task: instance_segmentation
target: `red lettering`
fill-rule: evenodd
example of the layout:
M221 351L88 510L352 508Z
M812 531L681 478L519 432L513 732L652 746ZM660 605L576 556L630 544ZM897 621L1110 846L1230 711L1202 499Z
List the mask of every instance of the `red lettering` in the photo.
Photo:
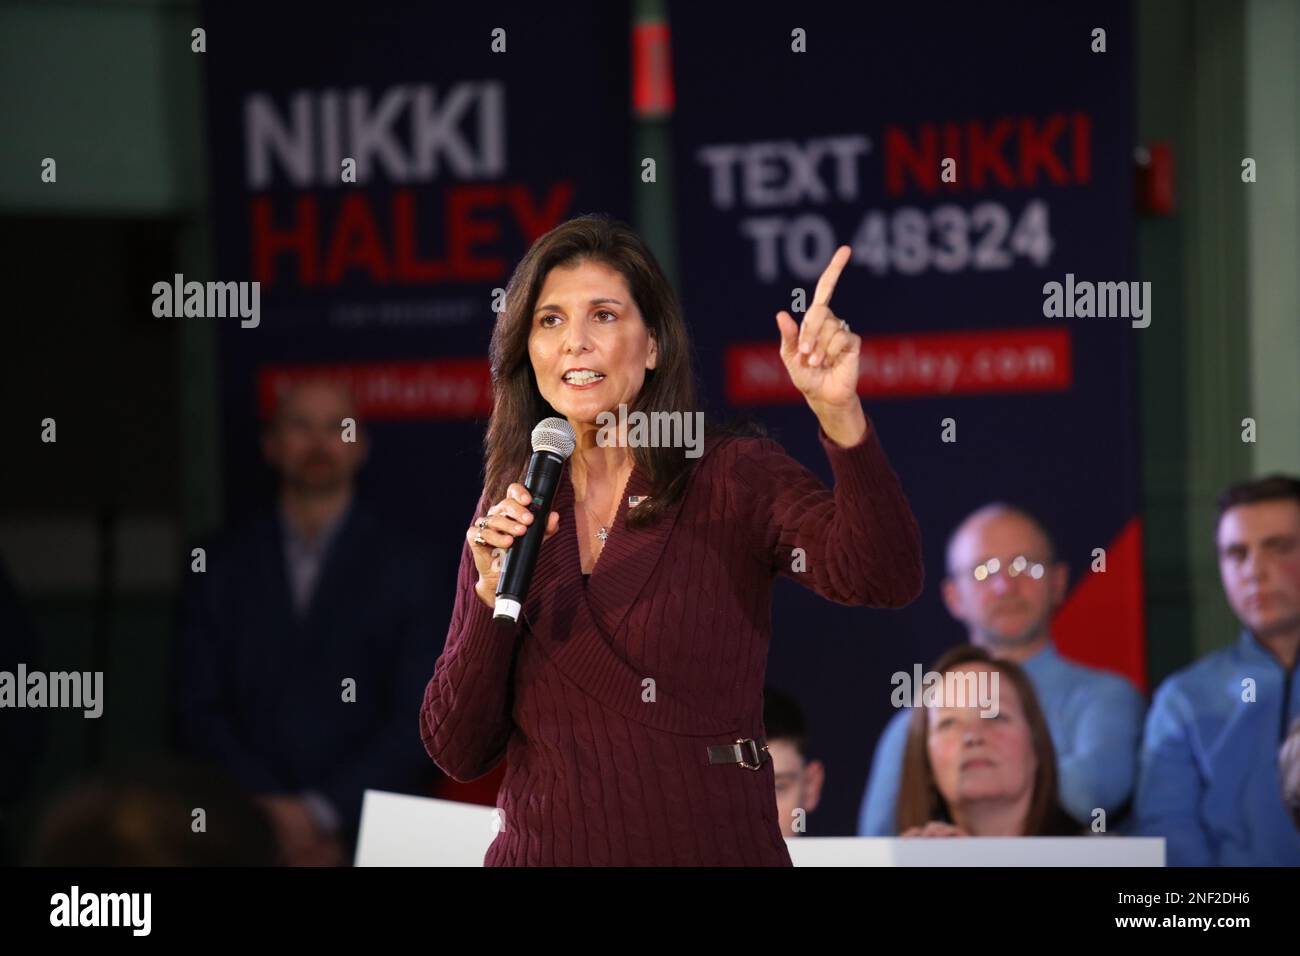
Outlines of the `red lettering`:
M1053 113L1040 120L1032 117L1003 117L987 122L978 120L920 124L913 133L894 125L884 128L884 167L886 193L895 197L912 187L923 193L936 193L942 180L942 163L948 159L956 160L956 181L944 183L946 191L979 190L991 187L1034 189L1042 180L1049 185L1087 184L1091 178L1091 117L1084 113Z
M1066 120L1064 114L1054 114L1039 128L1032 118L1023 118L1020 122L1019 175L1022 186L1029 187L1037 184L1039 166L1044 169L1052 183L1059 185L1069 182L1069 173L1058 157L1056 151L1056 141L1065 128Z
M339 283L344 273L354 267L366 269L376 284L387 284L390 272L366 195L354 193L345 197L340 205L340 213L326 262L324 273L324 283L332 285Z
M317 245L319 228L316 198L307 194L297 197L295 224L286 231L278 231L274 228L270 197L260 196L253 200L251 211L251 249L253 278L269 288L274 281L274 262L280 255L290 254L296 257L299 284L305 286L315 284L317 275Z
M446 262L429 259L419 260L416 242L415 196L411 189L398 190L393 199L394 262L394 277L402 283L417 284L442 281L450 277L450 271Z
M937 137L933 125L927 123L919 130L920 146L916 149L903 130L897 127L887 127L885 134L886 190L892 195L900 194L905 191L904 174L909 173L917 186L925 192L934 192L937 188L939 173L939 158L937 152Z
M575 190L573 184L568 181L559 181L551 188L542 209L538 211L532 204L528 191L522 186L512 187L509 192L509 200L525 241L529 245L560 222L570 208Z
M1002 147L1014 127L1009 117L995 122L991 133L987 137L980 123L973 121L967 124L969 154L969 181L972 187L978 189L985 188L987 173L992 172L1000 185L1009 188L1016 186L1016 180L1002 153Z
M469 218L475 207L500 205L503 198L503 187L491 185L460 185L451 189L448 196L447 215L449 258L453 274L461 280L486 280L496 278L504 273L505 265L501 258L475 259L470 248L472 244L499 239L501 227L495 222L476 221Z
M1090 181L1091 169L1090 165L1091 151L1091 118L1086 114L1078 113L1073 115L1073 159L1075 183L1084 185Z
M576 189L570 181L558 181L537 195L521 184L461 184L446 189L440 218L429 192L405 188L392 191L387 218L368 192L323 195L301 194L292 197L293 217L287 228L276 228L273 197L262 194L249 202L253 278L269 286L283 257L291 260L290 272L302 287L336 285L357 270L377 285L501 281L508 275L505 253L516 254L514 237L507 241L505 232L512 219L527 245L562 221L571 208Z

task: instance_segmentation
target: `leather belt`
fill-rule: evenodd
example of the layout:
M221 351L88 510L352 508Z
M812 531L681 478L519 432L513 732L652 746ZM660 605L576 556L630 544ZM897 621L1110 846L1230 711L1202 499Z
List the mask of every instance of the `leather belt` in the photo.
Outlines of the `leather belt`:
M753 738L743 738L732 744L707 746L709 764L737 764L743 768L756 771L761 769L763 763L771 759L766 742L761 744Z

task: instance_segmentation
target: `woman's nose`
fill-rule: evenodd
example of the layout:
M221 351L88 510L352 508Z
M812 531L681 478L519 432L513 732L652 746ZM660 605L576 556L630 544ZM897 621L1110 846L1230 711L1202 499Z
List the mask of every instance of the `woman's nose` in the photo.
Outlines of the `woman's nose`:
M589 343L589 334L584 322L575 322L570 324L565 342L565 350L577 354L588 349Z

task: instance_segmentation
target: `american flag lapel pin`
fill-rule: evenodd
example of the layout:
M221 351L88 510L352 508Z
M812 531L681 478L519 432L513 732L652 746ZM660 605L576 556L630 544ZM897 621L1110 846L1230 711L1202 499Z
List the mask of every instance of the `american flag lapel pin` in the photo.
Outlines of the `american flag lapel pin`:
M634 508L642 502L648 499L649 496L628 496L628 503L629 509Z

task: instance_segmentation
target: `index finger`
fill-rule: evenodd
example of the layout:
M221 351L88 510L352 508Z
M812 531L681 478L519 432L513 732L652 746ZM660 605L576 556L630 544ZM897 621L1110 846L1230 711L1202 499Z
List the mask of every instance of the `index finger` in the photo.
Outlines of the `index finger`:
M817 305L826 305L829 301L841 274L851 255L851 248L845 244L837 249L830 262L820 277L815 289L813 303Z

